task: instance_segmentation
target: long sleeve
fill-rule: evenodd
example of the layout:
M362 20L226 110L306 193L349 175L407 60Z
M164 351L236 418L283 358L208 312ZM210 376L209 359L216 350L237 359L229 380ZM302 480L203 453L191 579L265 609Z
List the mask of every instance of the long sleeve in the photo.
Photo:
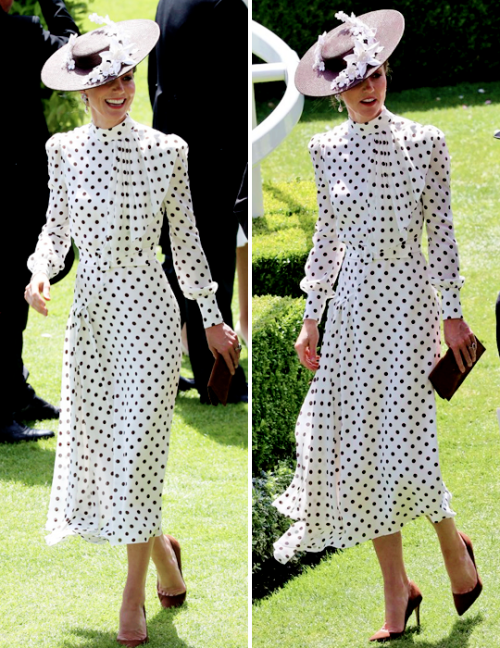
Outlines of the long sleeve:
M58 133L48 140L46 146L49 168L49 181L50 195L46 220L39 237L35 252L28 258L28 266L32 273L43 272L50 278L54 277L64 266L65 258L71 243L69 223L67 187L62 170L62 156L60 139Z
M215 298L217 284L212 279L196 226L192 205L188 174L187 149L187 144L183 143L178 147L178 155L170 183L168 192L163 204L164 212L168 218L170 237L175 269L181 289L186 298L197 301L202 317L205 328L220 324L223 320Z
M441 295L443 319L458 318L462 317L462 313L460 301L460 290L464 282L459 272L459 260L457 244L454 233L450 189L450 159L443 133L437 129L433 129L433 148L425 186L422 196L422 201L428 238L428 247L430 282Z
M318 214L312 248L305 267L305 276L300 285L301 289L307 293L307 301L305 310L304 319L321 320L327 300L334 296L333 286L340 270L345 249L337 234L334 212L331 204L328 181L325 176L322 148L319 136L314 136L311 141L309 147L311 157L315 172L317 192Z
M48 26L48 30L42 30L43 34L42 40L43 58L42 64L50 55L65 44L73 33L79 34L79 30L67 9L63 0L39 0L43 15Z

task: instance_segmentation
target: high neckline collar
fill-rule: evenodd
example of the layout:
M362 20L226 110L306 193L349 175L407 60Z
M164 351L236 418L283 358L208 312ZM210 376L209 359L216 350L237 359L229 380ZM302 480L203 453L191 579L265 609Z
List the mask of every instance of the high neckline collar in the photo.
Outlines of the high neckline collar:
M110 128L103 128L97 127L92 121L90 125L91 130L100 141L112 141L121 140L131 135L134 123L130 116L127 114L124 120L118 124Z
M384 106L380 114L375 118L368 122L364 123L355 122L349 116L349 129L354 132L364 135L371 134L375 134L383 131L385 127L389 126L393 120L393 115Z

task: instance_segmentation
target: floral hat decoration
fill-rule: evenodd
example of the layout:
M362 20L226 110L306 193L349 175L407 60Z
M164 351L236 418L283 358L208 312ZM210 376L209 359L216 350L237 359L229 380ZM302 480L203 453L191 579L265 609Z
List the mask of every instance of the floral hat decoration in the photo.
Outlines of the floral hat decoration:
M302 94L316 97L336 95L355 86L371 75L389 58L401 39L404 31L404 16L396 10L377 10L357 17L353 14L349 16L343 12L336 12L335 17L344 23L329 32L324 32L302 58L297 68L295 76L295 85Z
M42 80L47 87L57 90L72 91L84 90L102 85L128 72L144 59L154 47L160 35L159 27L154 21L143 19L128 20L115 23L107 16L103 18L94 13L88 17L93 22L101 26L81 36L72 35L67 44L55 52L47 61L42 70Z

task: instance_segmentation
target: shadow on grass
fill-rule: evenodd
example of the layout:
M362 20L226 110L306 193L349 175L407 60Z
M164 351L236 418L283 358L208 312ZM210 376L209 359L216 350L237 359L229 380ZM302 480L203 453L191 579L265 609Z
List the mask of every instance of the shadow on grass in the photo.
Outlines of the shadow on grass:
M266 190L274 199L286 204L288 214L299 214L307 210L301 203L300 203L295 200L293 196L293 185L290 186L290 191L284 191L278 187L272 182L266 181L263 186Z
M153 617L147 620L149 642L145 644L151 648L189 648L193 645L187 643L178 636L177 630L173 622L174 618L178 611L173 609L171 610L163 610L159 612ZM76 640L67 639L61 644L61 648L102 648L115 648L119 645L116 640L116 633L103 632L86 628L75 628L70 631Z
M42 442L28 441L30 442L21 442L14 444L0 444L0 480L4 482L14 481L23 483L27 486L33 486L50 484L52 480L55 457L55 450L47 446L54 441Z
M464 619L457 620L448 636L436 641L418 641L418 645L414 640L414 635L420 635L422 631L415 627L411 627L401 639L391 642L391 645L404 647L416 645L420 648L467 648L473 632L474 628L483 622L483 618L481 614L476 614L475 616Z
M311 245L311 238L313 234L315 218L311 220L311 210L295 200L293 193L293 183L288 184L289 191L285 191L271 182L265 182L264 187L274 199L286 204L286 210L288 215L297 215L300 226L304 233L305 239L305 243L307 250ZM263 231L270 230L267 226Z
M399 91L391 91L391 85L389 80L387 99L387 105L389 109L397 114L408 111L422 111L452 108L483 106L487 100L493 104L500 104L500 83L496 82L484 83L465 83L454 86L421 88ZM306 98L300 122L316 121L320 119L344 121L346 112L339 116L331 105L329 97L320 99ZM267 99L257 104L258 123L262 122L274 109L281 99L280 89L277 85L275 98Z
M271 595L276 591L285 586L288 582L302 574L306 568L313 568L319 564L323 559L337 552L335 548L328 548L318 553L307 552L303 554L299 560L290 562L284 565L277 561L272 557L262 563L260 570L252 575L252 594L254 602Z
M248 405L242 403L236 404L228 404L225 408L221 405L216 406L201 404L197 396L180 394L176 400L175 413L181 416L185 423L199 432L215 441L216 443L244 448L248 448Z

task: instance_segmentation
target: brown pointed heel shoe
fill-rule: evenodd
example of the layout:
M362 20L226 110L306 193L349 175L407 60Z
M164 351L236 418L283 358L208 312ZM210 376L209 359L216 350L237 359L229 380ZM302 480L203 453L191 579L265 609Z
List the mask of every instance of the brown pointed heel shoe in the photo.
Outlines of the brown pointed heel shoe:
M122 645L128 648L136 648L136 647L147 643L149 639L148 638L147 627L146 629L146 634L145 638L141 639L129 639L121 638L117 637L117 642ZM146 622L146 611L144 606L143 608L144 618Z
M465 533L458 531L465 545L470 558L471 558L473 564L476 572L477 580L475 587L469 592L461 594L457 594L453 593L453 596L455 607L459 616L461 616L469 609L479 596L482 590L482 582L477 570L473 550L472 543L469 537Z
M159 583L157 580L157 591L158 597L163 608L171 608L180 607L184 602L186 598L187 590L181 594L170 596L162 593L159 588ZM181 549L178 541L172 536L165 534L169 541L175 554L181 576L182 577Z
M405 618L403 631L399 632L392 632L384 628L380 630L371 637L369 641L386 642L391 641L399 638L403 636L406 630L406 625L413 611L415 611L417 623L417 627L420 627L420 605L423 599L422 595L417 585L413 581L409 581L410 589L408 602L405 614Z

